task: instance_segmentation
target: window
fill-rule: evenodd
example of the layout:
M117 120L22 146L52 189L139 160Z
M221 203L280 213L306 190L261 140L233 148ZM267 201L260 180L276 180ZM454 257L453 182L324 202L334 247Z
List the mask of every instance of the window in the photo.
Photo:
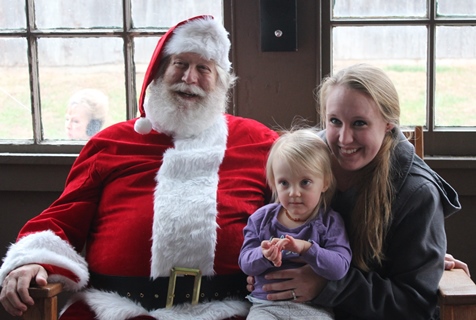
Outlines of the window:
M71 0L54 1L44 0L30 0L20 1L0 0L0 74L0 147L2 151L35 153L40 152L78 152L91 133L107 125L135 117L137 112L137 100L147 66L158 39L171 26L189 17L206 13L214 15L216 19L222 20L222 0L205 1L183 0L177 1L155 0L112 0L108 1L86 0L81 1ZM88 111L78 108L68 108L68 105L87 103L89 107ZM82 135L73 131L81 131Z
M441 155L467 156L476 154L475 144L469 143L468 136L474 138L476 127L476 92L473 79L476 69L476 0L423 0L405 1L369 0L336 0L322 2L323 46L323 76L354 63L365 62L380 66L389 74L396 86L400 96L401 108L401 124L404 128L422 124L425 129L425 153L436 156ZM467 141L464 145L459 141Z

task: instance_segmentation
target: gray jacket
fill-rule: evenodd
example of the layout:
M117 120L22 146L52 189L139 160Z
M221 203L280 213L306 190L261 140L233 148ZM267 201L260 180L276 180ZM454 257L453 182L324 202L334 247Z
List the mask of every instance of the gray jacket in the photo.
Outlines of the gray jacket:
M437 300L438 285L444 269L444 258L446 251L446 237L444 225L444 219L461 209L457 194L454 189L415 154L413 145L399 131L398 136L401 141L397 146L392 159L396 169L393 179L396 192L396 198L393 204L393 218L386 240L384 252L386 259L382 266L374 266L371 272L364 272L353 266L345 277L338 281L329 281L323 291L313 302L319 305L334 308L337 320L360 319L379 319L384 320L399 319L438 319ZM332 207L341 214L348 225L350 214L355 202L353 189L345 192L338 192Z

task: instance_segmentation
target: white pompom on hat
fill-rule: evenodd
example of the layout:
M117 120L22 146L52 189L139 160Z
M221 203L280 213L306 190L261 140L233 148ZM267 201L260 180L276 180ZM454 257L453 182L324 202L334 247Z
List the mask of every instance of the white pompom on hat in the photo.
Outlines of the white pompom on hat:
M161 59L165 56L187 52L191 52L199 54L205 59L214 61L223 69L229 73L231 66L228 56L231 44L228 37L228 33L222 24L209 15L204 15L191 18L181 22L169 29L165 35L161 37L155 49L145 75L139 100L140 118L136 120L134 127L135 131L141 134L148 134L152 129L152 125L149 119L146 118L144 104L147 87L154 79L158 70Z

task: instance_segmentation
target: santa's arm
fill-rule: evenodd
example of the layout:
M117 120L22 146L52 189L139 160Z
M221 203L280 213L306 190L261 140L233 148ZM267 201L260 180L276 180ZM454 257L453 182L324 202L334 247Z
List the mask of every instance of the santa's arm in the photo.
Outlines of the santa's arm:
M20 231L16 242L9 247L0 270L0 283L2 283L6 276L13 270L28 264L41 264L48 273L48 282L61 282L67 290L77 290L83 288L88 282L89 276L87 263L80 253L84 245L91 222L97 209L98 200L101 189L101 178L96 174L97 150L91 140L85 147L75 162L68 176L65 188L61 196L48 208L39 215L28 221Z
M39 264L46 268L49 275L48 282L60 282L64 284L65 288L74 291L83 288L88 282L89 276L87 264L85 260L70 244L59 237L51 231L43 231L24 236L15 243L10 246L0 269L0 284L12 270L27 264Z

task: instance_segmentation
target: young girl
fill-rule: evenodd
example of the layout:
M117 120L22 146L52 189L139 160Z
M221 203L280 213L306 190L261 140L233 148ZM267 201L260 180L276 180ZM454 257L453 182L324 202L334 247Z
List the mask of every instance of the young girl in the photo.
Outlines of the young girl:
M275 143L268 157L266 169L268 183L278 201L258 209L249 219L244 231L244 241L239 258L239 265L246 274L255 276L255 289L248 298L253 304L247 319L263 319L271 317L275 319L333 319L332 312L307 304L294 302L302 302L293 290L287 301L267 301L267 292L262 291L262 286L269 281L264 278L268 272L299 267L308 263L316 273L329 280L337 280L342 278L349 268L351 260L351 251L343 220L340 215L329 207L335 188L335 182L332 172L329 148L313 129L301 129L283 134Z

